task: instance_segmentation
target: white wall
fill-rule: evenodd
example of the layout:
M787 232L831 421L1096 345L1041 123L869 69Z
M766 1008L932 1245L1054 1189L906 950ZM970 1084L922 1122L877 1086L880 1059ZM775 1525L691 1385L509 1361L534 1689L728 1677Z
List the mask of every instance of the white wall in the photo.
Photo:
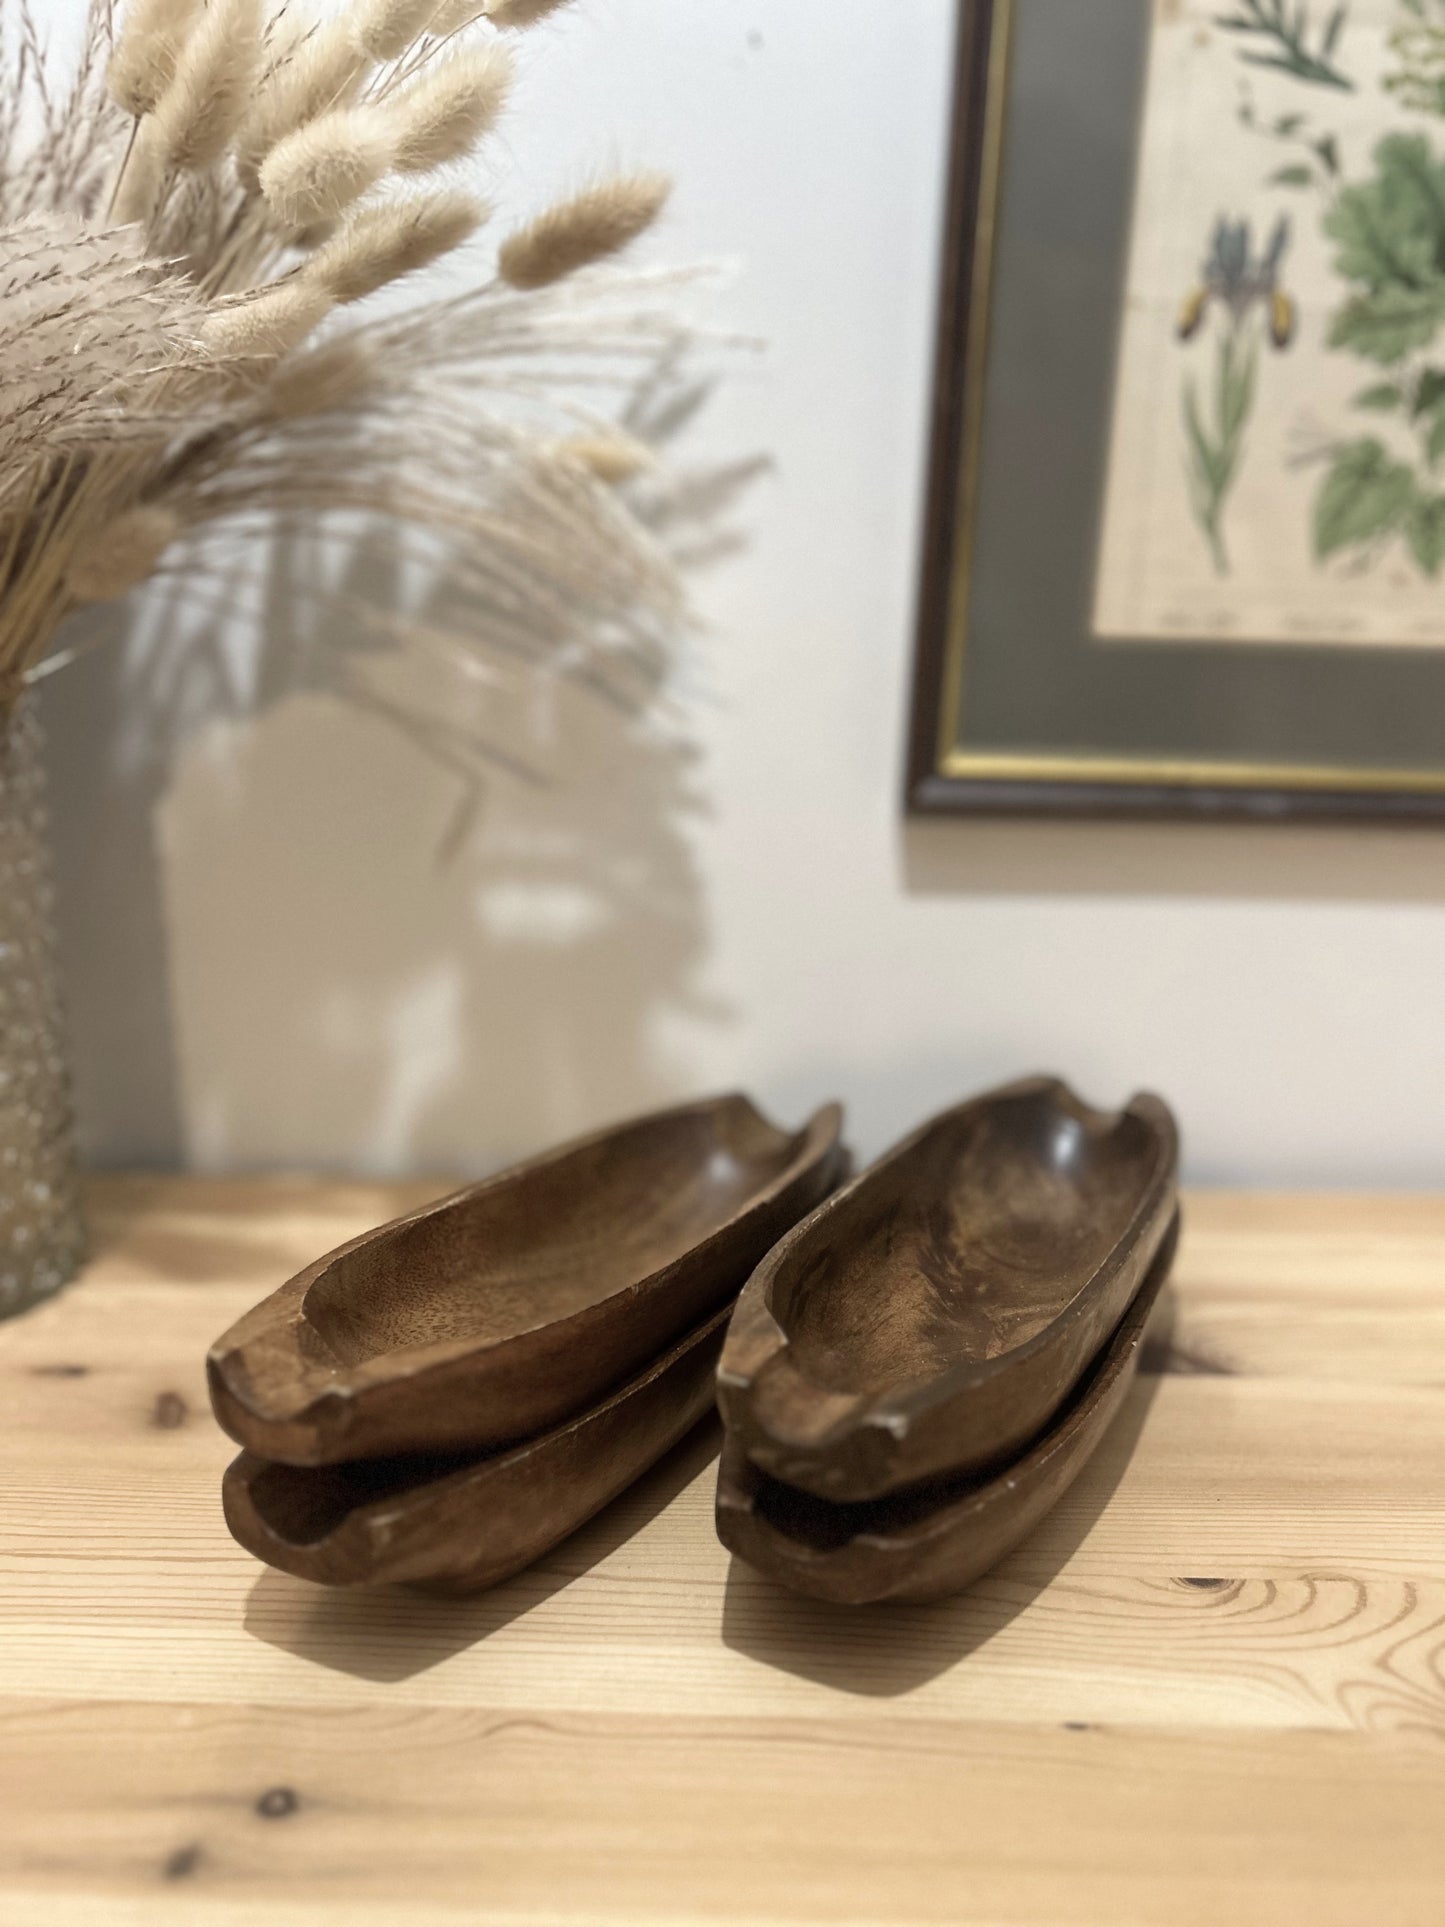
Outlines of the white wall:
M710 447L774 450L778 472L754 497L751 551L699 588L712 627L684 678L695 757L574 708L561 721L570 779L543 799L501 784L477 835L449 867L435 859L452 792L405 743L333 696L271 680L255 721L199 718L164 764L147 744L152 715L115 654L96 656L51 693L58 837L87 1145L101 1159L477 1170L632 1108L713 1087L745 1085L785 1118L836 1092L865 1155L964 1090L1033 1067L1061 1068L1098 1102L1151 1083L1178 1106L1194 1177L1250 1183L1438 1185L1445 1171L1445 843L1432 833L948 823L904 828L899 800L953 0L868 6L809 0L579 0L578 14L540 39L510 144L521 201L534 202L588 159L652 160L675 168L681 187L658 255L738 257L744 270L714 315L772 342L766 366L739 379L710 412Z

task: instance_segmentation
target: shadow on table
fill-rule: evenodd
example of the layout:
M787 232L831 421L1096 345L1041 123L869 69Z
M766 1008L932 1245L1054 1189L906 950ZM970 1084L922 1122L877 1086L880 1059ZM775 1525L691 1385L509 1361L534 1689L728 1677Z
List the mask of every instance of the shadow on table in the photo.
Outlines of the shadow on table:
M1021 1547L957 1598L926 1605L840 1606L792 1594L733 1558L726 1582L721 1637L731 1649L777 1669L857 1696L881 1698L900 1696L932 1680L970 1656L1027 1610L1076 1553L1109 1503L1133 1455L1163 1372L1176 1370L1171 1343L1175 1313L1172 1287L1166 1287L1148 1326L1138 1374L1121 1411L1079 1478Z
M703 1421L643 1478L537 1564L503 1584L474 1598L444 1599L398 1587L328 1589L267 1569L251 1588L244 1615L244 1630L259 1640L328 1669L375 1682L395 1683L425 1672L498 1631L570 1586L638 1533L700 1475L719 1450L721 1434L716 1418Z

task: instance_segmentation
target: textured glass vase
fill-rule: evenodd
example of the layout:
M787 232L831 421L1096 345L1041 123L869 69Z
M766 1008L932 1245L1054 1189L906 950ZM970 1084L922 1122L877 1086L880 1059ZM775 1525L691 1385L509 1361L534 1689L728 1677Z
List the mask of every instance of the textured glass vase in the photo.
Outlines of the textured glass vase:
M24 700L0 712L0 1319L13 1314L60 1288L74 1273L84 1253L84 1238L74 1150L68 1057L59 990L45 796L42 734L35 702Z

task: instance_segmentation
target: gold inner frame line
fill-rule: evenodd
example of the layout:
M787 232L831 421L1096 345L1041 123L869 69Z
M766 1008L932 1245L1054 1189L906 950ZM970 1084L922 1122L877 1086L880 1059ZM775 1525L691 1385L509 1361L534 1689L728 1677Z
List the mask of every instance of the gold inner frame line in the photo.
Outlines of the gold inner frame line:
M985 782L1040 781L1062 784L1176 785L1243 788L1388 792L1425 791L1445 793L1445 769L1255 763L1182 758L966 750L955 740L963 722L965 676L995 256L1017 0L995 0L989 47L978 205L966 297L973 315L968 333L963 391L964 444L961 463L960 510L949 588L948 620L935 769L942 776Z

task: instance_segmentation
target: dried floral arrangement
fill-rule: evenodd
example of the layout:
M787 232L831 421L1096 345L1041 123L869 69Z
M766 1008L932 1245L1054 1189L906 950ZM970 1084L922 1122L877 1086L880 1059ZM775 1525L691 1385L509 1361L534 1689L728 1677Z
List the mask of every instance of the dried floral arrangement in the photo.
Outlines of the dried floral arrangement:
M204 575L208 533L379 514L444 547L467 624L441 634L394 610L355 610L357 619L470 660L575 673L634 708L653 692L683 608L662 487L641 404L689 343L670 301L673 278L608 265L657 218L668 190L661 176L633 173L594 184L501 238L467 293L368 305L369 298L440 261L485 226L489 210L447 175L495 130L512 82L514 40L564 0L357 0L312 13L290 0L92 0L83 55L62 89L50 74L28 1L0 0L0 640L0 715L32 680L67 659L55 633L77 607L118 596L160 568Z

